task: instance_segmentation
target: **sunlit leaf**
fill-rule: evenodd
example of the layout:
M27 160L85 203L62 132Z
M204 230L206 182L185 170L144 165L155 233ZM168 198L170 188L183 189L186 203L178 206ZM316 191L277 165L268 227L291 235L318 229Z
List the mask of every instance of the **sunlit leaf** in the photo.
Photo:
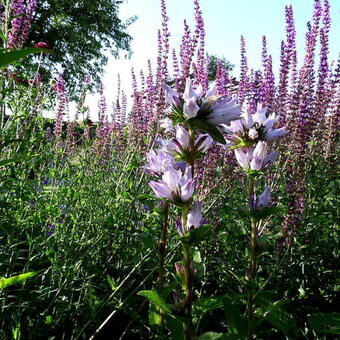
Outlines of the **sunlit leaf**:
M32 277L42 272L44 270L38 270L40 271L29 272L21 274L8 278L3 278L5 277L0 278L0 289L3 289L22 281L23 281Z

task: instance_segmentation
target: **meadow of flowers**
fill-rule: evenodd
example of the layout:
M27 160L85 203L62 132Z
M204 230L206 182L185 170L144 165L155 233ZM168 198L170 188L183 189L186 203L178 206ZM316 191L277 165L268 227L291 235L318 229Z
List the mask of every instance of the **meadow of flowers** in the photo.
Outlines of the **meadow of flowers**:
M88 114L86 100L92 79L84 79L83 93L78 102L75 120L69 119L69 91L62 75L58 74L54 80L44 81L37 70L34 78L13 72L13 63L33 52L43 62L44 53L52 53L44 42L25 48L36 1L11 0L1 18L3 46L0 55L1 78L0 165L0 339L337 339L340 333L339 294L339 243L337 222L337 153L340 110L340 61L329 60L330 0L315 0L313 17L307 27L305 53L300 66L297 54L293 7L285 6L286 38L281 42L280 74L273 74L273 61L264 36L262 46L262 70L253 70L247 59L246 40L241 36L241 73L234 78L218 58L213 76L209 70L212 62L205 48L205 27L199 0L193 0L196 27L185 25L181 45L171 49L165 0L161 0L162 27L159 31L157 60L147 60L148 70L132 71L133 106L129 108L127 97L119 82L114 98L105 99L103 85L99 84L99 121L77 119ZM55 119L43 118L42 112L53 109Z

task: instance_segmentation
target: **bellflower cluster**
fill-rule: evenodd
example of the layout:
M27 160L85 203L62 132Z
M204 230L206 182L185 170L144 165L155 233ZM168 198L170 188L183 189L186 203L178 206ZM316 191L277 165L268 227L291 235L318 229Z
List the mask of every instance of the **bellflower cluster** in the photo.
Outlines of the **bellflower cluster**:
M252 148L237 148L235 151L235 155L236 159L242 168L247 171L251 170L255 171L259 171L264 170L274 163L278 156L278 153L274 151L268 152L268 147L266 142L261 141L256 144L256 146Z
M172 166L169 166L162 176L159 181L151 181L149 184L154 193L160 198L166 199L170 201L175 204L184 204L188 202L191 198L194 192L195 188L195 181L192 177L192 170L190 166L187 166L184 171L180 169L176 169Z
M176 128L176 137L171 139L172 140L163 141L163 147L166 152L171 155L175 157L186 159L190 153L199 154L197 153L205 152L209 149L213 142L212 138L207 134L201 134L195 139L194 146L192 150L190 148L190 138L189 131L182 126L178 125Z
M174 89L165 84L164 88L167 102L175 112L182 114L186 119L195 118L202 119L208 124L214 126L231 122L231 121L239 119L241 110L236 98L231 98L227 96L222 96L216 95L216 86L214 82L204 95L203 89L201 84L194 88L193 80L187 77L186 82L185 90L182 98Z
M175 159L162 149L156 151L154 150L149 151L146 156L147 160L147 163L143 168L146 172L152 175L159 176L167 170L168 168L175 167Z
M279 120L279 117L272 113L267 116L267 108L264 108L261 103L258 103L256 111L253 115L248 104L242 112L240 120L232 121L228 126L224 125L223 130L227 135L225 139L233 145L241 143L244 145L251 145L259 141L271 141L281 137L287 134L286 127L274 128L275 123Z

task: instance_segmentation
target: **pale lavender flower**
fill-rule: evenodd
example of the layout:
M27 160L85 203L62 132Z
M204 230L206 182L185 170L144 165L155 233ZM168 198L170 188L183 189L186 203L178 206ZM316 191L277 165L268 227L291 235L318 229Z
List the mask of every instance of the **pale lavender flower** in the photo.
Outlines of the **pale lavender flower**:
M172 120L168 118L165 118L160 121L160 127L164 129L167 132L171 132L174 128L174 126Z
M250 205L252 210L261 210L270 206L271 196L271 188L270 186L266 186L266 187L262 193L256 198L252 197L250 201Z
M170 105L175 109L179 110L182 106L182 101L181 103L180 97L177 91L173 89L169 86L164 84L163 89L165 93L165 98L166 102Z
M180 98L177 92L166 85L164 87L166 94L166 101L177 111L183 113L183 115L189 119L192 118L197 118L205 120L209 125L216 125L225 124L240 118L241 109L236 98L225 96L216 95L216 87L215 83L212 84L205 94L201 84L194 87L193 80L187 77L183 98Z
M195 141L193 150L190 150L190 136L188 130L183 127L179 125L176 128L176 137L168 141L163 141L162 143L164 150L168 153L173 156L185 156L186 153L190 151L195 152L205 152L209 149L213 142L212 138L206 134L201 134L197 137Z
M278 156L278 152L273 151L269 153L268 152L267 142L261 141L257 143L256 148L238 148L234 150L236 159L241 167L245 170L257 170L255 171L263 170L267 168L272 164L273 164Z
M187 216L187 221L185 226L183 226L180 219L176 219L176 227L180 235L183 236L188 232L192 231L192 230L196 229L202 225L206 224L206 220L202 218L202 211L201 213L202 204L201 202L195 201L192 209Z
M227 126L223 124L223 131L227 134L226 139L232 144L237 144L243 141L246 144L251 144L260 141L271 141L287 134L288 132L285 127L283 127L276 129L274 127L275 123L279 120L279 116L277 116L273 113L267 116L267 108L264 108L261 103L258 103L256 111L253 115L250 109L250 105L246 104L243 109L240 120L234 121Z
M53 235L55 232L56 225L54 224L49 224L47 227L46 235L49 237Z
M175 203L183 203L188 202L191 198L194 192L195 186L195 181L192 177L192 169L189 165L183 171L172 166L169 166L162 176L162 178L158 182L152 181L149 184L154 192L158 197L167 199Z
M175 163L175 159L163 150L161 149L156 151L154 150L149 151L146 155L147 161L147 162L143 167L143 168L146 172L150 174L159 176L163 173L170 167L174 167Z

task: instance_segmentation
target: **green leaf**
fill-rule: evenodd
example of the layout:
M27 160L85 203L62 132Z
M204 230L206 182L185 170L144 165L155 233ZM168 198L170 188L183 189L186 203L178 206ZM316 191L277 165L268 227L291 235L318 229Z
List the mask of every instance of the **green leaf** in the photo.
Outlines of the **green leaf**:
M209 311L217 309L223 307L223 305L224 297L220 296L216 296L218 297L204 298L202 298L194 302L193 305L194 311L196 311L200 313L205 313Z
M43 52L51 52L47 49L31 47L27 47L29 48L25 48L18 50L14 51L6 52L2 49L0 51L0 68L3 68L10 64L12 64L20 60L21 59L26 57L31 54L35 54Z
M40 271L29 272L17 275L9 278L5 278L1 277L0 280L0 289L3 289L7 287L30 278L40 273L45 270L38 270Z
M162 320L159 308L155 308L157 307L153 305L151 305L149 309L149 324L152 325L161 325L161 322Z
M184 334L183 323L178 320L174 318L167 318L166 321L166 325L169 329L171 333L171 339L182 339L184 338Z
M187 120L186 123L190 126L196 128L201 131L207 133L216 141L222 144L226 144L226 142L222 134L221 133L215 126L207 124L207 122L203 119L198 118L194 117Z
M199 340L230 340L234 339L236 340L238 338L231 337L227 335L222 333L212 332L209 332L205 333L199 337Z
M282 300L275 301L274 303L269 300L263 295L258 295L256 299L256 303L261 306L256 310L256 314L271 324L277 329L281 331L286 335L288 335L296 331L296 324L292 316L290 315L282 309L282 305L286 302Z
M49 325L53 323L53 316L51 315L47 315L45 318L45 324Z
M280 212L282 210L278 207L266 207L266 208L259 210L257 210L251 211L250 215L257 220L265 219L266 218L274 214L276 214Z
M250 147L255 143L249 142L251 141L243 140L242 138L238 144L234 145L233 146L229 148L229 150L233 150L239 148L246 148Z
M207 238L211 233L213 227L210 225L202 225L204 226L199 226L199 227L191 231L186 233L183 237L180 237L180 240L184 243L193 245Z
M339 335L340 333L340 313L317 313L309 316L308 319L313 329L318 333L331 334L335 334Z
M107 275L107 280L109 284L111 289L113 290L111 291L115 291L117 289L117 285L114 279L109 275Z
M225 314L226 319L228 324L229 334L236 335L241 339L242 339L246 338L247 334L246 335L247 326L245 321L242 316L240 309L232 303L229 299L225 298L223 302Z
M5 166L12 163L18 163L23 161L28 160L37 156L39 155L37 154L33 154L35 155L29 155L16 158L4 159L6 160L0 160L0 167Z
M171 310L170 306L165 303L165 302L157 292L152 290L144 290L139 292L138 291L138 295L142 296L146 298L152 303L156 305L162 309L165 313L170 313L171 311Z

